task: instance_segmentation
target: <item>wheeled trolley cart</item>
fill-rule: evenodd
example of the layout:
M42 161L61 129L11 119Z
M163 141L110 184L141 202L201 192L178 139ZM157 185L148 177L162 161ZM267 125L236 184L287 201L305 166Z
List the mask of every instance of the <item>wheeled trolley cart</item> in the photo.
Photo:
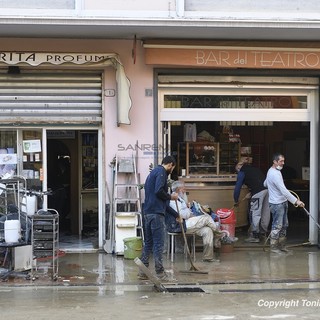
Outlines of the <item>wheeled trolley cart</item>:
M50 275L50 270L53 281L58 279L58 268L59 246L59 215L57 211L53 209L48 209L46 210L39 210L36 214L32 216L32 271L32 279L34 280L40 276L38 275Z
M29 270L31 269L31 261L30 257L31 251L31 221L24 209L23 199L26 192L26 178L18 176L14 176L7 179L3 177L0 180L0 255L4 257L2 263L3 271L0 276L0 280L7 281L11 277L21 277L26 279L30 278Z

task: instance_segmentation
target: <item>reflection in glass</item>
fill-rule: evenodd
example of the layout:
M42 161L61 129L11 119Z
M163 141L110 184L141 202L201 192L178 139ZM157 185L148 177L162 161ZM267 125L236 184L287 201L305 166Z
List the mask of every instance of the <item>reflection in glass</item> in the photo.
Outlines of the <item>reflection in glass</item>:
M8 130L0 130L0 176L2 179L11 177L16 175L17 167L17 148L16 150L17 142L17 134L16 130L12 131Z
M275 109L307 109L307 96L241 96L219 95L165 95L164 100L164 108L227 108L266 109L274 108Z

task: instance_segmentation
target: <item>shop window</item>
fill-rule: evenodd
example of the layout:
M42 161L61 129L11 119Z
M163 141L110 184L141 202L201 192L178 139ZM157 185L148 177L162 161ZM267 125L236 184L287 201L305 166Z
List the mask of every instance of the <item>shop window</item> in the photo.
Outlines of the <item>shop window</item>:
M43 179L42 151L42 134L41 130L22 130L22 139L21 143L22 149L22 159L21 170L20 175L27 179L27 188L32 189L41 190L41 182Z
M9 179L14 176L21 176L26 179L28 188L41 189L41 182L43 177L42 166L42 134L41 130L0 130L0 177L3 179Z
M9 178L17 174L17 131L0 130L0 176L2 179Z

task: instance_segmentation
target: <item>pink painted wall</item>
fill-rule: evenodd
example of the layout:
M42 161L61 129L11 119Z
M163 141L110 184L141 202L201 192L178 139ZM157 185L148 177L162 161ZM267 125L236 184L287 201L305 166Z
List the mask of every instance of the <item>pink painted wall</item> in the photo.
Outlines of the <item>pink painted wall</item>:
M132 107L129 114L131 122L131 125L121 125L117 128L116 113L116 98L105 98L105 110L112 108L113 112L107 114L106 121L105 128L106 137L112 137L112 140L106 138L106 154L107 176L107 181L111 181L111 175L112 171L108 165L116 153L120 155L126 155L137 154L134 150L137 143L140 149L137 150L138 162L138 171L140 174L140 182L144 183L146 177L149 172L149 164L154 162L154 158L152 154L145 155L151 150L154 143L154 128L153 119L154 115L153 108L153 97L145 97L145 89L153 89L153 68L144 64L144 54L143 49L139 42L137 44L137 50L136 63L134 64L131 54L132 50L132 41L113 41L115 51L118 53L125 68L125 72L131 83L131 91ZM114 77L110 78L106 78L105 84L106 88L115 88Z

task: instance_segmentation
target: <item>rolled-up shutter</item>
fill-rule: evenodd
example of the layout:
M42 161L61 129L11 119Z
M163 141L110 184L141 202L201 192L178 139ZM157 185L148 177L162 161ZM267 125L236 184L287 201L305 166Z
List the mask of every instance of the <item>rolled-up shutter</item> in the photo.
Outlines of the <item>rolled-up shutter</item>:
M62 70L56 71L30 71L22 70L20 73L14 74L2 71L0 73L0 126L11 124L17 125L28 124L38 124L47 125L57 124L92 125L99 126L102 121L102 74L98 72L71 72Z

